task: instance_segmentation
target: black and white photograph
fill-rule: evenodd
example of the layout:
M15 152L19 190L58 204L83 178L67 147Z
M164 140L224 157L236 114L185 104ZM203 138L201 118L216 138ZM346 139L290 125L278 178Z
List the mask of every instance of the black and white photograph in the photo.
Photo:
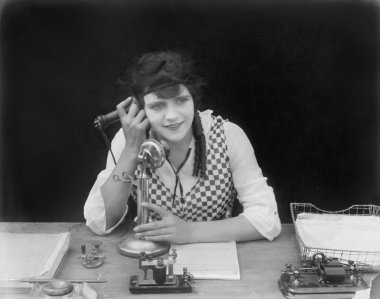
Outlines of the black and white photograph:
M179 298L331 298L380 299L380 2L372 0L239 0L1 0L0 8L0 298L165 298L170 295Z

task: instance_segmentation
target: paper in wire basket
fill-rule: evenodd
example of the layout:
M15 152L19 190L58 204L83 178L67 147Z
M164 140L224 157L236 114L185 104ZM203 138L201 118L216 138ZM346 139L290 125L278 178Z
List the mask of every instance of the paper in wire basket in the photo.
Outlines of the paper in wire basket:
M290 206L292 219L295 227L296 237L300 250L300 256L302 261L306 261L312 259L313 255L319 252L324 253L326 257L337 258L343 262L354 261L358 267L366 271L380 271L380 207L373 205L354 205L344 210L336 211L326 211L318 208L312 204L308 203L291 203Z

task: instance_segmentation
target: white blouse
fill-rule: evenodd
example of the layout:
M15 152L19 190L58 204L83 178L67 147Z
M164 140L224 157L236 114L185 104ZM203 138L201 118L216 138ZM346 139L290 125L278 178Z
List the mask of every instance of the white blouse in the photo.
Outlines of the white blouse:
M225 122L224 126L229 159L235 188L237 191L237 197L245 209L240 215L244 216L257 230L260 234L271 241L281 233L281 225L277 209L277 205L273 190L267 183L257 162L252 145L243 130L235 124L231 122ZM112 173L114 167L114 163L112 157L109 152L107 159L106 168L100 172L90 192L84 207L84 216L88 227L97 234L102 235L112 232L124 219L128 211L128 206L126 206L122 217L117 224L106 231L105 207L100 188ZM189 157L179 172L180 179L184 193L188 192L197 182L197 177L192 176L194 157L194 151L192 149ZM162 167L155 169L161 181L174 193L175 175L167 160ZM112 150L117 161L120 157L124 147L125 141L124 135L121 128L117 133L112 141ZM200 116L206 139L208 138L212 125L212 110L207 110L200 113ZM190 148L194 148L194 137L190 144Z

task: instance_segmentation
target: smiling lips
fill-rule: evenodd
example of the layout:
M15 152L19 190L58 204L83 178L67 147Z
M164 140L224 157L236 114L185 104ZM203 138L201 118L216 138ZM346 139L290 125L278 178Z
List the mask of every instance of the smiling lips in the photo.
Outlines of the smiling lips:
M165 126L165 128L173 130L177 129L183 122L179 122L181 123L172 124Z

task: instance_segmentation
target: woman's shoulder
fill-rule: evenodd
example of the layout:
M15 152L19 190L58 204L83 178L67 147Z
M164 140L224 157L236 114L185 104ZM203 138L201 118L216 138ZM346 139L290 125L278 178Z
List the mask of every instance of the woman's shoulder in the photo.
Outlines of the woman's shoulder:
M203 130L203 132L206 136L210 133L211 129L212 129L214 116L213 115L213 110L208 109L203 111L198 111L200 117Z
M208 109L208 110L203 111L199 111L199 114L201 119L203 130L205 135L209 134L212 130L214 126L218 124L223 126L226 133L228 132L235 133L240 132L243 130L235 123L230 121L222 116L213 114L213 110Z

